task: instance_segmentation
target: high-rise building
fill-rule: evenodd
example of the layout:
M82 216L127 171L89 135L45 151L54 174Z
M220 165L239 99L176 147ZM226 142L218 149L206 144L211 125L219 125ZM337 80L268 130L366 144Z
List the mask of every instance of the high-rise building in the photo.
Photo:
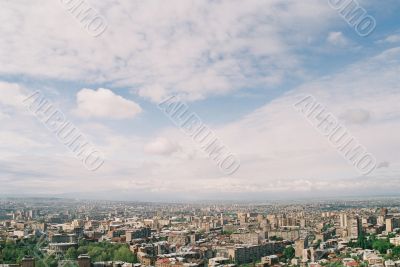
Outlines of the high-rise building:
M379 225L383 225L385 222L385 220L386 216L384 215L379 215L377 220L377 224Z
M126 241L129 242L133 241L134 239L145 238L150 237L151 235L151 228L147 227L141 227L143 228L134 229L127 231L126 232Z
M347 218L348 220L347 215L346 213L340 213L340 227L342 228L346 228L348 225Z
M265 256L280 253L282 253L285 247L284 242L270 242L265 244L257 245L239 245L227 248L227 257L231 259L238 264L250 263L250 262L258 260Z
M388 218L385 220L386 226L386 232L393 232L394 226L394 218Z
M350 219L348 223L348 234L350 238L358 238L361 228L361 220L357 217Z
M239 212L237 215L238 219L241 225L242 224L246 224L247 222L247 213Z
M305 239L300 239L295 241L295 256L298 257L303 257L303 252L308 246L308 240L307 238Z

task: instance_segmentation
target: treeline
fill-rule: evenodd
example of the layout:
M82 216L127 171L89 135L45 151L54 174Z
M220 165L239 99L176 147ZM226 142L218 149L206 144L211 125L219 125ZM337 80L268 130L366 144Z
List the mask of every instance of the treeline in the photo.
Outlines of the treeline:
M17 263L19 264L24 256L31 256L35 258L37 267L56 267L59 260L76 260L79 255L84 254L88 254L91 258L92 262L105 261L121 261L131 263L137 263L137 258L130 250L128 244L120 244L105 242L96 243L90 242L80 241L77 248L71 248L62 256L49 255L43 252L43 248L47 246L47 242L42 242L42 240L36 239L29 239L21 241L8 241L1 244L0 245L3 263L8 264L13 264Z
M77 258L80 254L88 254L91 258L93 262L104 261L121 261L131 263L137 263L137 259L134 254L130 250L128 244L121 244L105 242L95 243L91 243L80 241L78 249L71 248L65 253L65 258L73 260Z
M33 238L35 239L30 239L20 240L15 242L9 240L0 244L0 249L1 247L2 253L3 263L7 264L11 264L20 263L23 257L27 255L32 255L30 256L37 255L43 257L41 250L42 247L48 245L40 239Z
M365 249L371 249L378 250L381 254L386 254L389 249L392 249L392 253L391 254L387 256L387 258L398 259L400 259L400 246L394 246L394 245L390 243L389 238L396 236L394 235L390 235L386 238L377 238L376 235L369 235L367 236L363 234L361 234L357 240L356 242L350 241L348 245L350 247L356 248L357 247Z

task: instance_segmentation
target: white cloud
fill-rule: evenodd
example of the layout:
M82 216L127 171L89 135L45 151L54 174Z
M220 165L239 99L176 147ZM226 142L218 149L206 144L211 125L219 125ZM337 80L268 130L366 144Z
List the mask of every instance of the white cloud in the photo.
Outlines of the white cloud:
M158 183L160 191L200 194L207 192L225 196L230 193L277 193L294 197L302 192L309 194L337 194L350 193L357 185L361 192L380 192L393 189L394 180L400 173L400 154L400 148L396 138L400 133L400 116L398 79L396 70L400 65L400 49L386 51L373 58L357 63L330 77L304 84L234 123L215 129L219 139L226 143L230 150L237 154L242 163L239 171L229 178L224 178L209 159L200 154L190 159L171 161L167 164L158 164L154 166L152 182L147 185L151 189L151 183ZM369 178L360 177L355 167L350 164L330 144L328 140L309 124L307 120L292 107L294 103L304 94L312 94L335 115L343 119L343 124L356 139L380 162L391 162L390 166L382 167L374 171ZM382 64L390 58L395 60L389 65ZM190 142L181 145L184 152L190 144ZM185 183L187 177L191 177L190 184ZM178 128L175 134L179 135Z
M91 117L99 118L118 119L123 119L130 118L134 117L142 111L141 107L133 101L124 98L120 96L115 94L109 89L100 88L96 91L97 90L87 89L85 88L77 93L77 108L74 112L80 116L88 118Z
M348 40L346 38L343 34L342 32L330 32L327 38L327 42L328 42L333 45L338 46L346 46L348 44Z
M219 171L217 166L196 145L191 138L184 135L176 128L161 129L156 139L122 134L97 124L83 126L83 131L100 142L98 147L108 156L104 166L94 174L88 175L74 158L66 158L64 147L48 146L21 154L21 145L33 146L24 139L19 138L13 150L7 146L7 151L13 151L15 155L0 157L0 170L3 178L16 189L23 184L36 191L45 190L33 185L47 185L47 191L62 192L61 184L65 188L84 177L85 184L95 184L95 187L78 189L96 192L109 189L115 191L139 189L144 193L167 197L167 192L172 199L180 194L189 197L226 197L232 194L241 194L248 199L263 194L295 197L303 193L307 195L350 192L356 187L365 192L379 192L398 189L398 176L400 172L400 148L398 140L400 133L400 117L398 75L400 48L385 51L381 54L348 67L338 74L304 84L233 123L212 128L218 137L241 160L241 167L232 177L226 178ZM381 164L370 176L360 178L355 168L347 162L308 121L291 106L304 94L311 94L336 116L343 119L343 123L354 137L373 154ZM35 141L35 145L51 141L47 136L36 136L39 128L28 128L34 130L36 139L32 139L32 133L24 135ZM26 125L20 121L14 125L16 132ZM117 181L113 187L108 186L110 178ZM1 135L11 139L11 133ZM12 122L7 120L8 129ZM98 91L89 90L92 94Z
M392 34L394 35L390 35L387 37L382 41L380 42L393 43L399 43L400 41L400 34Z
M6 113L0 112L0 121L5 119L9 119L10 117L11 116Z
M157 102L161 102L162 100L166 98L167 94L166 96L167 90L166 92L165 88L159 85L156 84L149 87L144 87L140 88L137 90L137 94L143 97L151 99Z
M307 46L307 39L317 36L330 25L332 19L335 15L326 3L316 0L304 2L281 0L217 1L171 0L166 3L162 1L88 1L108 21L108 29L98 38L92 38L83 28L57 1L47 0L40 0L40 4L25 0L7 2L7 8L0 10L0 61L8 64L0 64L0 74L22 74L35 77L98 83L107 82L113 85L131 88L142 96L149 97L155 101L164 93L160 89L164 89L167 95L180 93L190 99L197 99L213 95L225 94L243 87L260 86L268 87L282 83L287 78L301 76L302 60L294 51L303 45ZM26 40L33 40L29 46L25 46Z
M26 90L20 85L15 83L11 83L3 82L0 81L0 104L6 106L14 107L18 107L20 108L24 106L25 105L23 101L27 98Z
M371 115L369 111L364 109L348 109L339 116L342 119L347 123L348 123L360 124L368 122L371 118Z
M390 162L386 161L382 161L384 162L380 162L377 167L378 169L381 168L388 168L390 166Z
M22 134L19 134L12 131L1 131L0 134L0 147L3 149L18 149L25 150L25 151L29 148L34 148L39 149L39 148L44 146L44 144L43 143L39 143Z
M0 188L3 192L13 188L17 193L22 186L27 191L63 192L67 190L96 191L112 189L118 193L138 187L146 198L149 192L168 192L174 195L178 192L192 196L210 193L223 198L233 192L246 194L250 198L258 192L265 197L265 192L294 195L298 192L308 193L351 190L356 186L374 193L376 189L398 189L400 149L398 139L400 128L399 92L398 77L400 48L395 48L346 68L341 72L303 85L228 125L213 127L218 137L241 161L241 169L232 177L226 178L189 137L185 136L177 128L157 129L157 138L141 137L109 129L103 120L87 121L77 126L90 135L89 139L98 141L98 148L108 156L104 166L95 173L88 173L43 126L33 118L14 116L11 111L20 105L24 89L19 84L0 83L2 126L0 133L0 183L7 180L7 187ZM350 42L340 30L326 35L326 29L333 29L330 18L343 22L325 1L270 0L172 1L89 1L106 19L110 27L100 38L92 38L58 2L49 0L40 0L38 4L29 0L7 1L8 8L0 10L0 62L0 74L39 79L47 78L99 84L105 82L111 86L121 85L139 96L158 101L171 94L180 94L191 100L228 93L245 88L266 88L278 85L294 76L303 78L307 55L297 53L322 40L329 48L346 46ZM370 177L360 179L354 167L348 164L308 122L291 107L301 94L312 94L343 122L350 131L378 160L380 168ZM136 116L141 110L140 105L107 89L83 89L77 95L76 114L88 118L124 119ZM394 35L387 38L387 42L396 43L399 39ZM77 181L83 186L75 189Z
M162 155L170 155L178 151L179 149L179 145L173 142L166 138L160 137L159 137L145 145L144 150L145 152L149 154Z

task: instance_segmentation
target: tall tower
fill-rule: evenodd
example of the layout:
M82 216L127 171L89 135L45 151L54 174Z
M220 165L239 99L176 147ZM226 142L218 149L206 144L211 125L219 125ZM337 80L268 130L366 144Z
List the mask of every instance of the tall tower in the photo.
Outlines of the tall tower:
M302 257L304 249L308 248L308 238L304 238L306 239L300 239L295 241L295 256L298 257Z
M347 214L345 213L340 213L340 227L343 228L347 228L348 224L347 218Z
M357 217L356 217L349 220L348 229L349 237L354 238L358 238L361 228L361 222L359 218Z
M394 227L393 226L394 219L392 218L386 218L386 232L393 232Z

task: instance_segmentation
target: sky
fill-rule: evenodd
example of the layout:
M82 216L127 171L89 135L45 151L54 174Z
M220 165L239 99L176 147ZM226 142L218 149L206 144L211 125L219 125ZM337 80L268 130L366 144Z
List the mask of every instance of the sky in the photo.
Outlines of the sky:
M286 198L397 195L400 188L400 75L400 2L396 0L379 1L365 0L351 1L364 9L376 23L374 30L364 37L332 5L333 0L174 0L166 1L106 0L102 1L86 0L5 0L0 4L0 196L28 195L154 201L211 200L261 200ZM361 174L302 113L294 108L294 104L306 95L311 95L329 111L376 160L376 168L366 175ZM28 107L25 100L35 92L39 92L100 151L105 162L97 170L89 170ZM180 129L159 106L160 102L174 96L178 97L240 161L240 167L230 175L223 173L216 163L193 138ZM76 3L89 8L97 20L89 27L86 21L81 21L74 7Z

